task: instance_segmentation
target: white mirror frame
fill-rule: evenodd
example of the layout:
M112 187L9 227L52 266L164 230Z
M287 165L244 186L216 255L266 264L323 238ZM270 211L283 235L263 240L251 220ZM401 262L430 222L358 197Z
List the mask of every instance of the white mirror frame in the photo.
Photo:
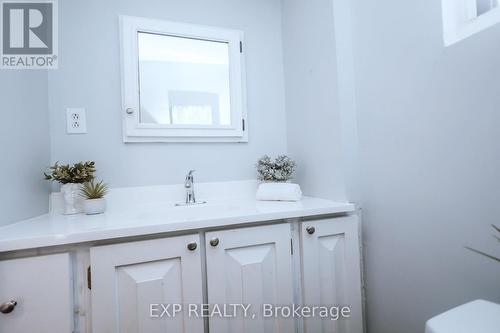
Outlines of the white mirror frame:
M243 49L244 35L242 31L195 25L129 16L120 16L121 53L122 61L122 104L123 142L248 142L248 131L246 105L246 75ZM150 124L140 123L140 108L138 58L138 32L152 33L228 43L229 48L231 121L231 125L224 127L203 126L191 125L187 126L160 124Z

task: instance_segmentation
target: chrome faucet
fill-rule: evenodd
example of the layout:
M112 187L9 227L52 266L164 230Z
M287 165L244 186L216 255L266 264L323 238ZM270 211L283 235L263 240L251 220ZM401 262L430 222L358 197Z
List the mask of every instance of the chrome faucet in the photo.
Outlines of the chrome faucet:
M194 179L193 174L196 170L190 170L186 177L184 186L186 190L186 200L185 202L187 205L192 204L196 204L195 194L194 189Z
M196 205L205 204L208 202L204 201L196 201L194 187L194 179L193 174L196 170L190 170L186 176L185 180L184 187L186 190L186 197L184 202L180 203L176 203L175 206L183 206Z

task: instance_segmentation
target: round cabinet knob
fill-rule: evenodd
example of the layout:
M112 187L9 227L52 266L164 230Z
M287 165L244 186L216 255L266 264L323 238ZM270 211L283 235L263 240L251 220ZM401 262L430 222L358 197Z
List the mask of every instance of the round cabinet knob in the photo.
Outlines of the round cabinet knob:
M316 229L315 231L315 227L311 226L308 226L306 229L307 233L311 235L315 233Z
M128 115L132 115L134 113L134 109L132 108L126 108L126 112Z
M213 247L217 247L218 246L220 242L218 238L212 238L209 243L211 243L209 244Z
M14 310L18 303L15 301L10 301L2 304L0 304L0 312L3 314L8 314L14 311Z
M192 242L187 245L188 250L193 251L195 251L197 248L197 244L196 242Z

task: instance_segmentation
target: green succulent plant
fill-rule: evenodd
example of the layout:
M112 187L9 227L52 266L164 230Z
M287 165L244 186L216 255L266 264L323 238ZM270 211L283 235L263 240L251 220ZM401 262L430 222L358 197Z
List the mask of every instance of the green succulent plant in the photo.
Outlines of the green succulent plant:
M108 185L104 183L101 181L97 183L95 183L92 179L92 181L84 183L82 186L81 191L81 196L89 200L96 199L100 199L104 197L108 192Z
M75 183L81 184L92 181L94 179L95 167L95 162L91 161L86 162L80 162L73 165L65 164L67 165L61 165L57 162L49 168L50 172L44 172L45 180L56 181L62 184Z
M465 247L469 250L484 256L495 261L500 262L500 257L497 257L495 256L476 249L469 247ZM498 235L493 235L494 238L499 242L500 242L500 228L494 225L491 226L498 232Z

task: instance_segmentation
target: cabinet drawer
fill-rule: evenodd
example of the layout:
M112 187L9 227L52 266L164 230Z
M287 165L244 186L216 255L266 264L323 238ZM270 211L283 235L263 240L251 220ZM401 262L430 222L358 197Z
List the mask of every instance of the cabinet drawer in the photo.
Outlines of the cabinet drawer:
M18 302L11 313L5 314L0 313L0 332L31 333L70 333L73 329L71 269L69 253L4 261L0 261L0 304L12 301Z

